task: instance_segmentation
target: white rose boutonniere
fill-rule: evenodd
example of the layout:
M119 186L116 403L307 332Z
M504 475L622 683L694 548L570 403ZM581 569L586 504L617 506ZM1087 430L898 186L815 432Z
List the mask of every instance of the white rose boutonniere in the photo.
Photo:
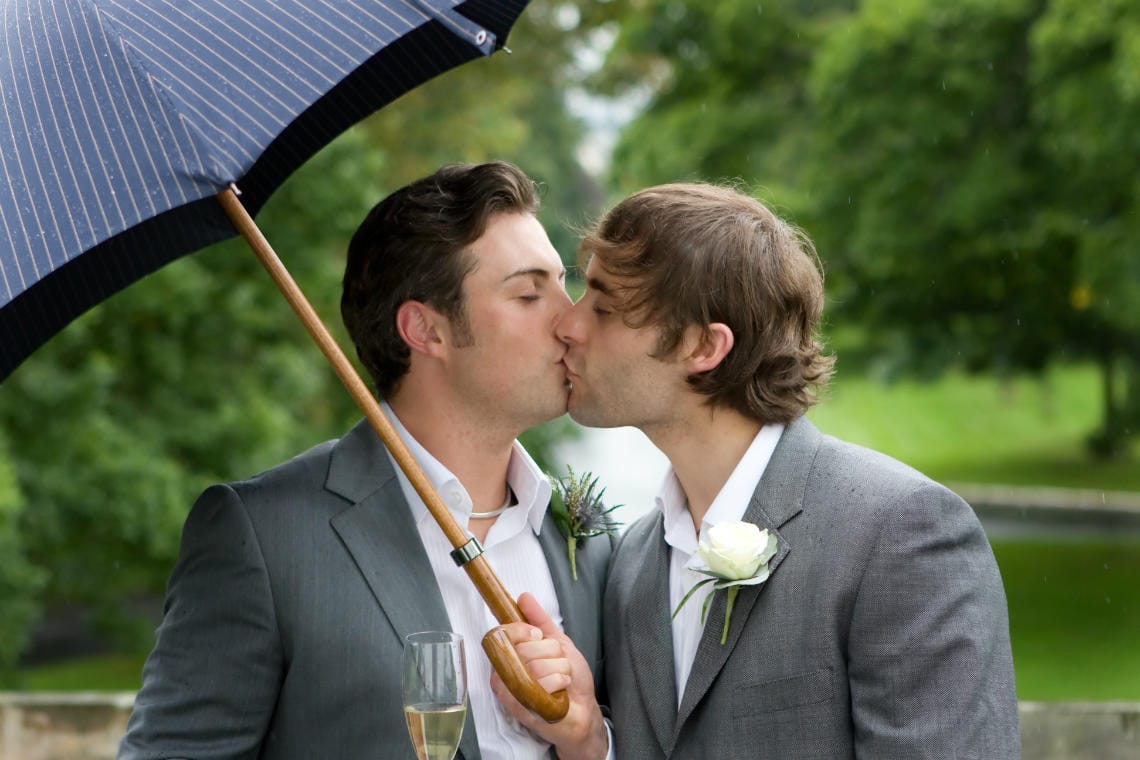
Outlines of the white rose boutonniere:
M700 619L703 623L707 615L708 607L716 591L727 588L726 612L721 639L722 646L726 641L733 607L741 586L758 585L769 578L769 562L776 552L777 538L766 529L760 530L755 524L740 521L721 523L709 528L701 538L696 554L688 563L687 568L711 577L694 585L680 602L673 614L673 619L697 589L709 583L714 583L713 592L706 598Z

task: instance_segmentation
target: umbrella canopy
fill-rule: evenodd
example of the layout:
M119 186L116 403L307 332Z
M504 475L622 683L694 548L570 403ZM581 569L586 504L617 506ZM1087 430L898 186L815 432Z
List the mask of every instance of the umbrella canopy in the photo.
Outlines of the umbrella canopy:
M241 186L243 205L255 214L281 182L332 138L363 117L439 73L500 47L527 0L205 0L2 0L0 12L0 380L52 335L88 308L173 259L236 233L213 196L233 182Z
M501 624L524 618L482 555L482 548L458 526L354 369L251 219L277 186L322 146L356 121L441 72L500 47L526 0L147 0L0 0L0 379L81 312L169 261L239 232L248 241L455 548L457 558ZM548 694L525 669L501 627L484 638L484 649L514 695L551 721L566 715L567 694Z

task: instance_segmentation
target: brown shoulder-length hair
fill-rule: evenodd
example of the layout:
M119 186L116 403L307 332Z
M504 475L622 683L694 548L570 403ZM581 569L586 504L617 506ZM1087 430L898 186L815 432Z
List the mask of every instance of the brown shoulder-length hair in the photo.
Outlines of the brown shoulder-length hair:
M349 243L341 302L341 316L362 362L370 374L380 397L389 399L410 367L410 350L398 333L395 316L400 305L409 300L421 301L448 317L460 340L471 340L463 298L463 281L476 265L467 248L482 236L492 218L499 213L536 213L540 203L534 182L515 165L497 162L449 165L388 195L369 212Z
M579 264L584 268L591 258L625 283L620 293L626 323L635 328L653 324L662 331L654 356L667 356L677 349L688 327L724 323L734 332L734 346L717 368L688 377L691 388L707 396L711 405L728 407L761 422L790 422L814 404L830 379L834 358L825 354L816 333L824 304L822 268L812 242L797 228L779 218L761 203L731 188L703 183L679 183L647 188L627 198L610 211L579 245Z

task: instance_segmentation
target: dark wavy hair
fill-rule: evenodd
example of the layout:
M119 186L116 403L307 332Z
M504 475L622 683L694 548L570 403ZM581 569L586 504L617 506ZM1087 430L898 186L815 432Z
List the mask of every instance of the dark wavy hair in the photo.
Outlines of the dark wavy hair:
M654 356L669 356L679 345L687 327L724 323L734 332L734 346L717 368L688 377L691 388L707 396L710 404L730 408L761 422L790 422L815 404L830 378L835 358L826 355L816 333L824 304L822 266L811 242L799 229L780 219L757 200L728 187L698 183L660 185L637 192L614 207L583 240L578 251L582 268L593 258L607 271L628 283L620 292L626 323L634 328L654 324L662 331Z
M463 298L463 281L476 265L467 248L483 235L492 217L501 213L536 213L540 203L534 182L517 167L504 161L479 164L449 165L388 195L369 212L349 243L341 302L342 319L380 398L389 398L410 366L410 351L396 330L396 312L401 304L410 300L421 301L448 317L461 340L470 338Z

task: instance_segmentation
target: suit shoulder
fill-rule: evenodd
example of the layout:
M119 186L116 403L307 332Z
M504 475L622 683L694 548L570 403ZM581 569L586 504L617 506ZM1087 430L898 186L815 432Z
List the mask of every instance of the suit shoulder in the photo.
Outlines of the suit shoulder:
M640 542L647 538L661 522L661 514L656 508L638 518L628 525L621 535L618 542L618 548L626 541Z
M318 444L291 458L249 478L229 484L237 491L247 491L253 489L286 489L309 483L321 484L326 477L331 453L339 439L333 439Z
M876 488L885 489L887 493L900 494L928 488L953 494L949 489L913 467L884 453L839 439L825 434L813 467L817 476L828 476L844 482L872 484Z
M966 527L981 530L976 514L961 496L912 467L883 453L824 435L814 463L805 494L805 504L826 504L829 512L849 526L858 522L867 527L885 520L900 527L904 525L954 525L956 530Z
M613 548L613 553L611 559L611 566L615 566L624 560L625 562L636 561L634 555L640 556L649 542L661 524L662 517L660 512L655 509L631 522L619 536Z
M248 478L227 483L212 485L203 492L198 501L204 504L215 503L233 498L242 505L252 519L268 508L276 513L292 504L304 504L310 501L303 495L321 493L327 477L330 453L336 444L337 440L329 440L314 446L302 453Z

